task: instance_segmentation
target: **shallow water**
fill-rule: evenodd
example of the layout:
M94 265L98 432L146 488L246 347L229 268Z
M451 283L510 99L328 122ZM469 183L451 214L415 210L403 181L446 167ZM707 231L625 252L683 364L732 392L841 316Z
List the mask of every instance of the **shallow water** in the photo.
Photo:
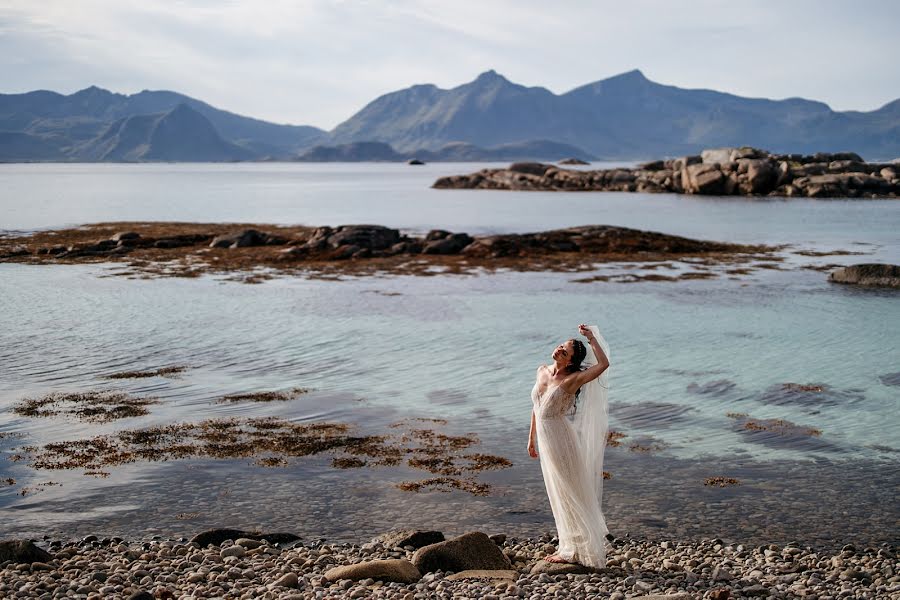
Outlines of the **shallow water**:
M448 531L477 527L526 534L553 528L537 465L524 454L534 370L581 321L597 322L612 347L610 407L612 427L627 434L621 447L609 449L605 503L613 532L655 536L729 535L737 539L831 542L895 540L900 509L891 495L900 482L898 388L887 375L900 372L900 304L896 293L827 284L825 273L796 268L800 265L900 260L900 204L884 201L779 201L642 195L439 192L426 187L437 173L471 171L476 165L429 165L422 170L390 165L0 165L4 229L32 229L103 220L136 219L326 223L375 222L421 231L436 226L468 231L528 231L589 222L624 225L712 239L797 244L795 249L864 251L866 256L804 257L784 251L786 270L761 270L744 277L681 282L573 283L584 274L511 273L471 276L391 277L320 281L286 278L250 286L211 278L138 280L110 277L104 265L40 266L0 264L0 432L24 436L0 438L0 478L14 477L18 484L0 488L0 535L53 533L186 534L213 525L259 526L352 541L395 525L439 526ZM485 499L460 492L410 494L392 484L429 475L405 467L334 471L324 457L297 459L279 470L256 467L248 460L141 463L113 469L108 479L87 478L77 471L34 472L21 462L8 462L11 446L75 439L130 428L217 417L270 415L301 421L343 421L375 434L404 417L447 418L449 433L476 432L483 450L509 457L515 467L478 476L496 489ZM118 389L162 400L147 416L104 424L18 417L9 407L26 396L91 389ZM314 390L292 402L219 404L222 395L300 387ZM821 434L751 430L725 413L745 413L755 419L782 419ZM179 377L107 381L109 373L187 365ZM705 476L736 476L742 485L723 489L703 486ZM821 393L784 389L785 383L822 385ZM62 483L22 497L20 490L48 481ZM631 443L664 448L648 453L629 451Z

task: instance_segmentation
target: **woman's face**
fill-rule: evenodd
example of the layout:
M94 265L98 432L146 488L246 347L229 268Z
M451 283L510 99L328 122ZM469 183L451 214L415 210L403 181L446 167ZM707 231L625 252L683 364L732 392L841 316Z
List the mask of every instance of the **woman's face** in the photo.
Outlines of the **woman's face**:
M562 343L555 348L552 354L553 361L561 361L566 364L568 364L573 356L574 348L573 340L570 339Z

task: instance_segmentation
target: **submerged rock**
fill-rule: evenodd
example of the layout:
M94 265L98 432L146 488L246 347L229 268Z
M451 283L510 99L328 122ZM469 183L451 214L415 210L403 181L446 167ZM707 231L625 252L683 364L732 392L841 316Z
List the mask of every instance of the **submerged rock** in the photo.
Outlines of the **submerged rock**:
M421 530L397 530L382 535L372 540L381 542L386 547L391 548L411 546L416 549L429 545L445 541L444 535L441 531Z
M836 283L883 287L900 288L900 266L896 265L872 263L874 264L861 264L840 268L832 272L829 276L829 281Z
M254 540L264 540L270 543L287 543L299 540L299 536L288 533L269 533L249 532L241 530L223 528L219 528L205 531L193 537L190 541L197 544L201 547L205 547L210 544L217 546L222 544L225 540L237 540L241 539Z

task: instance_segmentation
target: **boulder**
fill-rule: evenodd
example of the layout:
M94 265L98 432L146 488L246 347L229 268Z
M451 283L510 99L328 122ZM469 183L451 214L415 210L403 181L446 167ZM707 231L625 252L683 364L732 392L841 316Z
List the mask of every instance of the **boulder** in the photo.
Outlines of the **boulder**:
M517 579L518 573L514 570L465 570L448 576L444 579L454 581L468 579L495 580L509 580L513 581Z
M424 254L448 255L457 254L474 241L472 237L464 233L456 233L442 239L428 242L424 246L422 252Z
M698 155L691 155L678 158L673 160L670 167L674 172L679 172L688 166L702 163L702 157Z
M238 540L242 538L253 540L264 540L272 544L279 543L287 543L299 540L299 536L288 533L270 533L250 532L242 530L219 528L205 531L193 537L190 542L198 544L202 549L211 544L217 546L227 540Z
M639 169L647 171L658 171L662 170L666 168L665 161L661 160L657 160L640 164L638 167Z
M0 541L0 564L9 561L17 564L41 562L45 563L54 559L49 553L35 545L31 541L25 540L8 540L6 541Z
M595 573L600 570L575 563L556 563L543 560L539 560L532 568L530 574L538 574L545 573L549 575L574 574L584 574Z
M421 530L397 530L389 532L378 537L374 541L380 542L385 546L390 548L411 546L416 549L429 545L445 541L443 533L439 531Z
M880 170L880 174L883 179L890 181L898 178L898 170L892 167L885 167Z
M590 163L580 159L573 157L565 159L559 161L558 164L563 165L589 165Z
M373 250L384 250L389 248L400 241L400 234L398 230L378 225L345 225L337 228L335 232L327 236L327 244L334 248L342 246L356 246Z
M728 179L721 171L716 164L709 164L705 163L687 166L684 170L682 176L682 180L685 192L688 193L710 195L721 195L725 193L728 186Z
M452 232L444 230L437 229L433 230L430 230L426 235L424 239L427 242L439 240L442 240L452 235Z
M747 178L750 193L757 194L767 194L774 189L779 180L779 170L775 163L768 159L751 159L746 161L747 165Z
M369 561L332 568L325 573L325 577L330 583L345 579L356 581L371 579L388 582L395 582L405 584L416 583L421 577L421 573L415 565L406 559L387 559Z
M706 149L701 152L701 156L702 164L709 165L717 163L722 164L731 161L731 154L737 150L736 148L719 148L715 149Z
M266 245L268 236L265 234L254 229L248 229L243 231L220 235L213 238L209 246L213 248L235 248L261 246Z
M470 532L453 539L426 546L417 550L414 555L412 561L421 572L431 572L440 570L458 572L468 570L508 570L512 568L512 564L507 557L493 541L485 534L481 532Z
M871 263L873 264L861 264L840 268L832 272L829 276L829 281L836 283L851 284L866 286L900 288L900 266L896 265Z

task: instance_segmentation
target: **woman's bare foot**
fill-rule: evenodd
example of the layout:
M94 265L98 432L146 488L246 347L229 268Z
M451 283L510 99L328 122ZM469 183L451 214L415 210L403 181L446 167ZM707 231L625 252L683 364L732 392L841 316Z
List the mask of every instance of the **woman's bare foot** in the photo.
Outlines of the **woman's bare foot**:
M552 554L554 555L548 555L544 560L548 561L546 562L557 563L567 564L571 562L564 559L557 554Z

